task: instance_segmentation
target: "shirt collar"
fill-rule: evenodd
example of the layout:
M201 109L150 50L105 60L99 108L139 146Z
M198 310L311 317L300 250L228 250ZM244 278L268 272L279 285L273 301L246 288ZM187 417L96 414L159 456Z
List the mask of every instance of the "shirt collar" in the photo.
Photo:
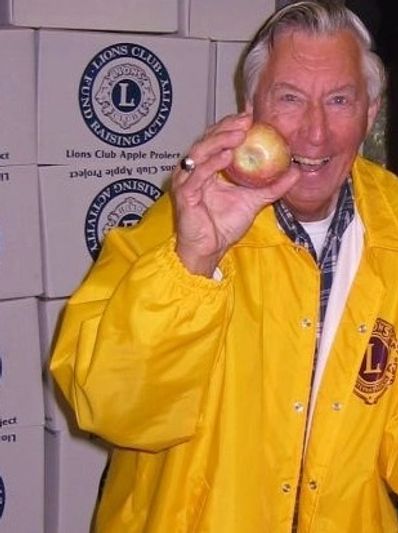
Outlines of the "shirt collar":
M349 176L343 184L341 188L335 212L328 229L325 241L325 246L334 237L341 238L345 230L352 219L354 214L354 207L352 185L352 181ZM305 246L313 256L316 261L317 259L316 254L309 236L302 225L294 216L286 205L282 200L278 200L274 205L275 212L278 222L284 231L295 244ZM322 253L320 259L322 259Z

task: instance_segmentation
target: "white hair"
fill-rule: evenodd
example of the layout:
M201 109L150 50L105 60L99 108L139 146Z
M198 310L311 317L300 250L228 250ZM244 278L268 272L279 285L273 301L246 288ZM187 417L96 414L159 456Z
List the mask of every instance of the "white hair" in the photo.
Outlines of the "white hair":
M287 29L296 29L316 35L329 35L342 30L349 30L355 35L361 47L363 60L363 70L367 83L368 94L371 101L378 99L384 90L385 82L385 70L382 62L378 55L373 51L373 39L363 23L356 15L342 4L328 0L304 0L287 5L273 14L258 31L249 45L242 64L243 70L244 98L248 103L252 103L259 81L262 70L266 66L276 35Z

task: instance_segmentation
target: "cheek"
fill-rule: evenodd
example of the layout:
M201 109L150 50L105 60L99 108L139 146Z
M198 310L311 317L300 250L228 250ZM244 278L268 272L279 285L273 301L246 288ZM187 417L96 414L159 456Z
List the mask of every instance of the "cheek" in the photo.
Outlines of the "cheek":
M284 137L291 146L304 147L311 146L315 138L318 148L329 151L336 155L357 151L366 136L366 124L357 120L342 120L334 117L316 126L305 123L303 117L296 116L296 117L291 116L287 117L280 115L273 124Z
M366 135L367 129L367 117L362 109L340 110L336 110L332 109L327 116L327 120L328 128L332 136L340 146L349 148L360 144Z
M266 123L274 127L284 138L288 143L288 144L292 144L296 138L300 136L300 119L291 114L282 114L271 111L267 114L264 110L260 113L254 114L254 120L262 123Z
M334 141L334 145L338 148L343 152L347 152L356 151L359 147L363 141L366 135L366 125L362 125L359 123L354 124L345 122L341 123L336 122L331 129L331 136Z
M288 106L266 105L264 104L258 107L254 114L254 119L263 122L268 123L280 132L288 142L293 142L295 138L300 136L301 129L304 122L304 114L303 109L298 106Z

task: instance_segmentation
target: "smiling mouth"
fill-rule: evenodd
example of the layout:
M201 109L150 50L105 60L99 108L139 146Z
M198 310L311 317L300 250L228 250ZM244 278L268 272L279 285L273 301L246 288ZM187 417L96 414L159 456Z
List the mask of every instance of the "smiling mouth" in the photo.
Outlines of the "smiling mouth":
M294 154L292 157L292 162L297 165L301 167L301 169L307 172L315 172L319 170L323 167L330 161L330 157L320 158L314 159L316 158L310 158Z

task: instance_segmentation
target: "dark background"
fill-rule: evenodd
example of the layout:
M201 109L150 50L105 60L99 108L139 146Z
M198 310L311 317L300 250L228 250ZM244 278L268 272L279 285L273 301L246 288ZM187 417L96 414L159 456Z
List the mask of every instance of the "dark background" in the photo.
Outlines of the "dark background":
M385 147L386 153L386 167L398 174L398 17L393 14L394 0L345 0L345 5L359 16L368 28L374 37L377 51L382 58L387 68L388 74L388 82L386 100Z

